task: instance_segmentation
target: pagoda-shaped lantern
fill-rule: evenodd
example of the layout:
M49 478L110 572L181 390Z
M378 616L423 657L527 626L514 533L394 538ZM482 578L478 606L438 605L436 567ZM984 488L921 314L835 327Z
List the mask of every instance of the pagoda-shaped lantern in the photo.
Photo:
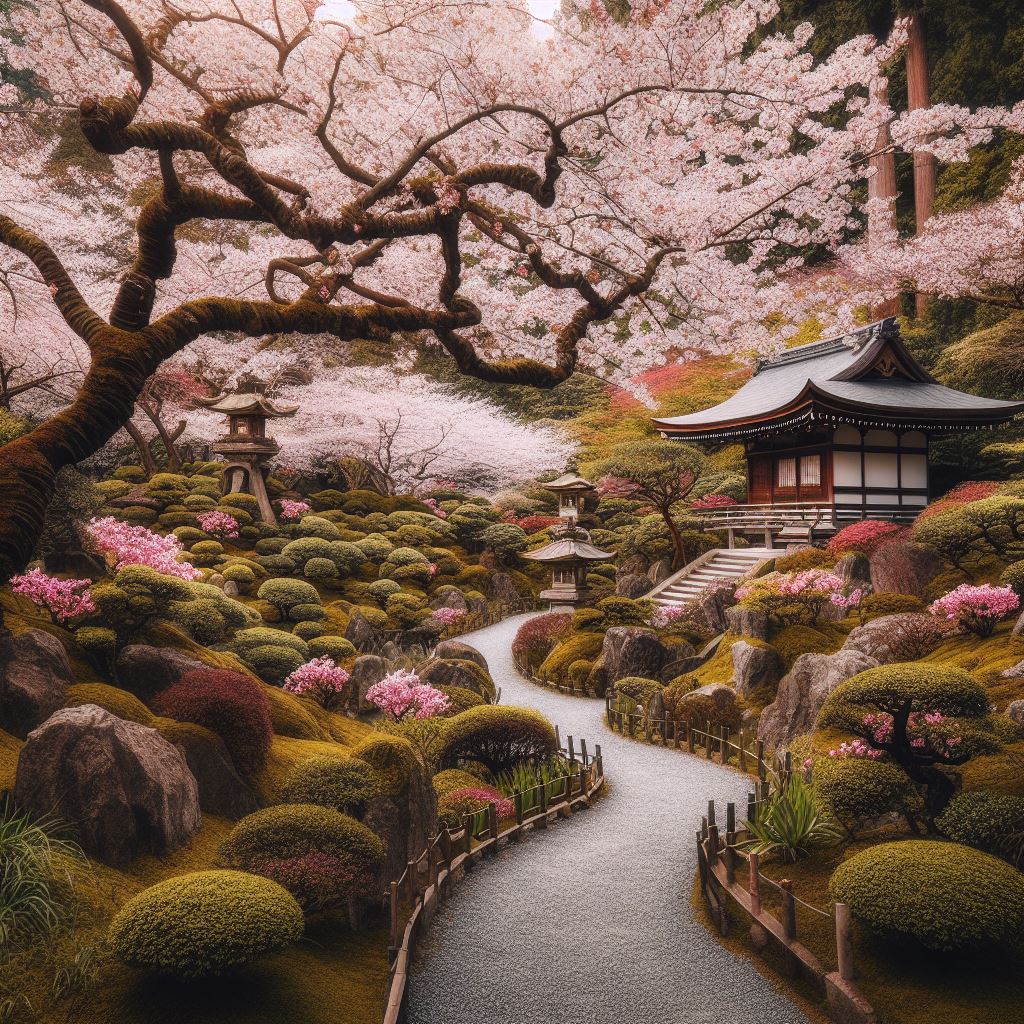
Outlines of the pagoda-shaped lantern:
M237 391L201 401L209 410L223 414L227 417L228 434L214 442L213 451L223 456L227 463L223 472L223 490L224 494L246 492L257 498L262 518L273 525L276 521L266 485L266 465L280 450L279 446L266 432L266 420L293 416L299 406L274 402L264 394L264 385L253 377L247 376L239 380Z
M597 489L595 485L573 471L543 484L544 488L554 493L558 499L559 516L569 519L577 519L597 509Z
M603 551L594 546L587 531L578 527L574 518L567 520L563 526L553 528L551 543L535 551L524 553L523 557L550 565L552 576L551 587L540 594L541 600L547 601L552 608L559 605L576 605L586 601L590 593L586 579L589 564L614 557L613 553Z

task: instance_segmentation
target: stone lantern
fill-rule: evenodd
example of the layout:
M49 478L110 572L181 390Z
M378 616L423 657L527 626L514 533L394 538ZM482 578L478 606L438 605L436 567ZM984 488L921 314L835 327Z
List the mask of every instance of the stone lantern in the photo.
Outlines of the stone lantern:
M600 550L591 543L589 533L576 525L575 519L568 519L564 526L554 527L552 542L536 551L523 553L523 557L550 565L552 576L551 587L541 592L540 599L549 602L549 607L578 605L586 601L590 593L586 579L589 564L613 558L614 554Z
M570 519L579 519L597 508L597 489L594 484L575 473L567 473L543 485L546 489L554 493L558 500L560 517Z
M276 520L266 486L267 463L280 451L279 445L266 433L266 420L293 416L299 406L275 402L264 395L264 385L251 376L239 380L237 391L201 401L209 410L224 414L227 420L228 433L213 444L213 451L223 456L227 463L223 472L223 493L249 493L257 499L262 517L268 523L275 524Z

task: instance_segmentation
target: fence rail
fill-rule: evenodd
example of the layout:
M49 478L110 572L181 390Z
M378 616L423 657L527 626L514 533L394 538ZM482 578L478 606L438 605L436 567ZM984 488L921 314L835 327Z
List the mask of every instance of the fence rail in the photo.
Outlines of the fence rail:
M750 938L759 951L773 942L782 952L786 972L792 977L805 977L826 999L831 1017L842 1024L877 1024L875 1010L854 983L854 964L849 907L841 903L824 908L799 898L792 880L782 879L777 882L762 873L759 854L743 850L750 837L744 823L737 827L735 804L727 803L724 834L716 819L716 807L713 799L696 835L698 870L702 893L712 918L722 935L728 934L730 905L750 921ZM799 941L797 907L830 921L834 937L835 969L825 966L809 948ZM767 796L768 782L748 796L748 821L755 821L758 806ZM777 897L780 916L776 917L765 905L765 890L771 890ZM747 887L737 877L745 870Z
M578 749L572 736L567 736L565 745L559 744L560 751L569 761L569 769L565 775L512 795L515 811L514 822L501 829L496 803L491 803L464 817L460 830L443 830L430 841L418 858L409 862L400 877L391 882L384 896L390 919L389 958L391 965L388 977L384 1024L400 1024L405 1018L408 988L408 971L416 939L429 922L440 900L449 893L453 880L481 858L496 855L500 841L516 841L529 829L546 829L550 820L570 815L579 808L587 807L604 782L603 761L600 744L596 745L591 753L585 740L580 739Z

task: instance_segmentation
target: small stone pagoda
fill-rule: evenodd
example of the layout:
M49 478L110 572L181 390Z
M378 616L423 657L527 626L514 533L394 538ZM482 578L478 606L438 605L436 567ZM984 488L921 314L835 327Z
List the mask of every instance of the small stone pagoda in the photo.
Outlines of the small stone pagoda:
M570 519L578 519L596 509L598 503L596 486L573 471L543 484L544 488L554 493L558 499L560 517Z
M213 451L223 456L227 463L223 472L223 490L224 494L246 492L257 498L262 518L273 525L276 521L266 485L266 465L280 450L279 445L266 432L266 420L293 416L299 406L275 402L265 395L263 384L249 375L239 380L237 391L201 401L209 410L223 414L227 417L228 433L213 444Z
M563 526L553 527L551 543L535 551L524 553L523 558L550 564L552 576L551 587L541 592L540 599L549 603L549 608L560 606L573 606L585 602L590 594L586 580L588 564L613 558L614 554L600 550L591 543L590 534L576 525L576 521L572 517Z

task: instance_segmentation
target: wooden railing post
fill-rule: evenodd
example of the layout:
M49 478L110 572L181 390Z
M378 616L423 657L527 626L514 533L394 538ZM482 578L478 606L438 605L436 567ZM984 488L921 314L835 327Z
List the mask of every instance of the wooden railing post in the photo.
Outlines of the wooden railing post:
M708 830L707 853L708 864L712 867L717 863L719 851L718 848L719 840L718 827L709 821Z
M726 829L728 833L735 833L736 829L736 816L735 803L731 802L727 802Z
M708 801L707 810L707 819L709 826L716 824L716 807L714 799Z
M399 894L397 881L390 882L390 950L392 959L399 946Z
M748 856L749 878L749 886L751 910L751 914L756 918L761 912L760 876L759 869L759 855L751 852Z
M581 738L580 741L580 755L582 764L586 767L588 761L586 740Z
M723 726L721 732L721 763L726 766L729 762L730 752L729 748L730 732L728 727Z
M711 725L710 721L706 721L704 728L705 756L707 760L713 760L713 751L714 745L711 734Z
M408 861L406 872L408 901L411 907L415 907L418 897L418 863L415 861Z
M766 779L767 775L767 767L764 761L764 757L765 749L763 741L758 741L756 747L756 756L758 764L758 773L759 777L762 781Z
M535 827L539 829L547 829L547 823L548 801L547 786L543 784L540 788L540 805L539 814L536 820Z
M574 763L576 759L574 740L572 735L568 735L567 740L568 758L571 763Z
M747 763L746 734L745 730L741 728L739 735L739 742L738 765L741 771L746 773L748 769Z
M752 824L756 823L757 817L757 805L755 792L749 792L747 799L747 819L748 823Z
M836 903L835 908L835 925L838 973L844 981L853 981L853 953L850 926L850 913L849 906L844 903Z
M793 892L793 882L788 879L782 879L779 884L782 891L782 922L785 936L788 942L794 941L797 935L796 922L796 907Z
M489 836L495 841L494 849L496 853L496 844L498 837L498 827L497 806L495 802L490 802L487 809L488 827Z
M692 723L687 723L685 728L688 753L693 754L695 753L695 740L694 731L692 727Z
M735 832L727 830L725 840L724 858L726 869L726 878L729 886L735 885L736 874Z
M514 801L516 822L517 826L522 826L524 818L523 803L523 794L517 791L514 795Z
M606 694L605 696L606 708L606 715L608 727L612 730L614 727L613 721L612 700L610 695Z

